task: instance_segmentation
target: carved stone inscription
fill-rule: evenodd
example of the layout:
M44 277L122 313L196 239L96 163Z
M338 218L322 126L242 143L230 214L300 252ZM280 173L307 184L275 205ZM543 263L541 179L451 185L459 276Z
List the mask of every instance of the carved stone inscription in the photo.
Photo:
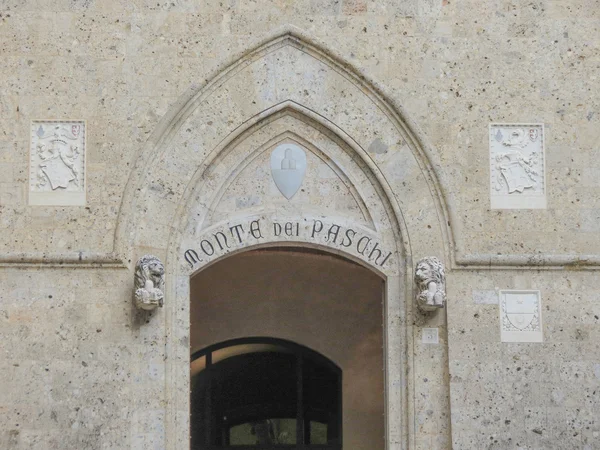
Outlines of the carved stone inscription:
M230 224L205 233L193 248L187 248L182 256L190 268L195 268L198 263L207 262L224 254L251 245L276 241L296 241L320 243L335 247L347 252L353 254L375 266L383 268L390 263L393 251L383 248L381 243L374 237L362 230L327 222L319 219L306 219L286 221L271 220L264 218L259 218L247 222Z
M85 205L85 121L33 121L31 127L30 170L29 183L29 205Z
M543 342L540 291L500 290L499 295L501 330L501 338L502 342Z
M540 124L490 124L490 141L491 209L541 209L546 208L546 198L544 152L544 127Z

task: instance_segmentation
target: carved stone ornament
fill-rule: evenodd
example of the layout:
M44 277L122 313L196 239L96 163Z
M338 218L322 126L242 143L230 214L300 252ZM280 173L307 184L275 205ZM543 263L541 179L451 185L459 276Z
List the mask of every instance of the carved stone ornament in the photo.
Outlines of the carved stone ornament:
M443 308L446 302L445 281L445 273L443 264L437 257L425 257L417 263L415 271L415 281L417 285L417 290L416 301L418 306L421 311L428 312Z
M85 121L33 121L31 127L30 171L29 192L29 205L53 205L58 206L85 205Z
M134 300L137 308L145 310L152 310L163 306L164 296L164 277L165 271L164 266L158 258L152 255L145 255L136 263L135 272Z
M301 185L305 175L307 163L306 155L303 149L294 144L281 144L274 149L271 155L271 171L274 182L281 193L289 200L296 194Z
M501 337L501 342L543 342L542 317L541 295L539 290L500 290L499 294Z
M491 209L535 209L546 208L546 200L544 152L544 127L540 124L490 124L490 147Z

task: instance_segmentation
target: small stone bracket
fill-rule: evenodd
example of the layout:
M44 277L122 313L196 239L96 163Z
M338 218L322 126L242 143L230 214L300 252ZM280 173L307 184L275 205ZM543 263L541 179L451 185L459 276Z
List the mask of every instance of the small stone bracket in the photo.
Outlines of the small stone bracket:
M136 262L135 273L135 277L134 298L135 304L138 309L149 310L153 310L158 307L162 307L164 302L164 279L165 271L164 266L158 258L152 255L145 255Z
M416 303L421 312L431 312L444 308L446 300L445 279L445 271L442 263L437 257L424 257L417 263L415 271L415 281L417 285Z

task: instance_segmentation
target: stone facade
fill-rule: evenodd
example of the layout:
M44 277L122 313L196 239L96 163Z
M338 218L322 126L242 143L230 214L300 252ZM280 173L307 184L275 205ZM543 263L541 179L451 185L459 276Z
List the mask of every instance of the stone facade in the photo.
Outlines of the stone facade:
M0 3L0 225L0 350L0 449L185 449L189 438L189 276L227 254L276 244L309 247L340 254L375 271L385 279L386 440L388 450L497 449L600 449L600 293L597 280L600 267L600 199L598 55L600 51L600 5L592 0L483 3L475 0L211 1L12 1ZM545 209L491 209L490 124L543 124ZM51 122L85 124L84 204L30 204L33 124ZM501 342L500 295L503 290L540 291L543 342ZM164 306L151 312L137 310L133 302L135 262L145 254L157 255L165 269ZM415 263L425 257L437 257L445 266L446 306L426 315L416 308ZM278 145L296 145L307 157L301 186L288 198L272 179L271 155Z

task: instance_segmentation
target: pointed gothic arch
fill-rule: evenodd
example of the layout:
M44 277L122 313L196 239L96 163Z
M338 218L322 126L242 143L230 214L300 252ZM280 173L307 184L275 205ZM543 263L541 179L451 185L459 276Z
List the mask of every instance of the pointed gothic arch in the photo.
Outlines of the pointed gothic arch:
M386 448L412 448L414 436L414 364L411 351L413 343L412 265L414 260L427 255L451 258L452 239L441 189L425 152L394 108L384 100L378 90L325 51L295 33L286 32L247 53L202 88L176 105L143 149L128 183L120 212L115 247L118 254L128 261L150 251L167 261L166 306L153 320L164 320L166 341L167 415L167 448L183 448L187 440L189 399L186 394L189 384L189 352L186 347L189 337L189 281L191 275L213 261L250 248L275 245L293 245L319 248L346 256L380 273L386 278L387 414ZM298 225L310 229L318 219L324 227L345 227L364 234L366 240L390 247L390 257L383 268L358 248L350 249L323 234L318 240L305 236L270 236L265 240L251 239L223 252L196 258L189 268L184 251L207 241L206 237L230 229L237 224L248 233L255 221L264 219L263 226L273 227L276 220L295 221L293 212L278 218L266 207L235 211L235 223L228 217L206 222L207 212L213 211L219 195L231 184L232 175L248 155L242 146L251 142L267 153L271 140L298 137L315 156L324 146L333 150L322 159L345 160L345 167L339 170L342 181L368 209L374 224L371 228L354 220L343 211L311 210L308 215L297 214ZM291 129L279 134L274 123Z
M348 82L354 92L360 92L385 121L403 141L418 169L418 174L424 182L419 186L397 186L393 189L396 200L401 202L403 190L407 192L420 188L429 200L429 212L436 216L434 221L439 228L435 231L441 238L439 243L444 246L444 254L450 263L454 260L455 237L451 227L456 221L451 219L452 214L445 198L444 189L438 178L428 148L420 143L423 137L415 131L416 125L405 115L400 112L400 107L386 97L375 83L369 81L349 64L317 44L300 30L293 27L285 27L281 32L226 62L215 76L201 87L194 83L167 112L142 149L127 183L121 205L115 236L114 254L127 261L135 242L135 235L139 223L138 202L151 182L150 171L160 165L159 158L169 147L190 117L209 102L210 97L217 97L228 81L242 74L243 70L252 64L263 60L281 48L291 48L314 59ZM248 121L257 122L281 108L296 104L312 117L327 121L335 127L335 131L343 134L367 155L366 149L370 146L361 146L355 136L326 113L314 109L295 98L283 96L280 101L266 101L262 109L258 105L254 114L243 115L226 133L221 134L213 147L221 141L242 132L247 126ZM409 213L408 208L400 205L405 217ZM378 167L378 162L374 159L373 166ZM399 209L397 215L402 215Z

